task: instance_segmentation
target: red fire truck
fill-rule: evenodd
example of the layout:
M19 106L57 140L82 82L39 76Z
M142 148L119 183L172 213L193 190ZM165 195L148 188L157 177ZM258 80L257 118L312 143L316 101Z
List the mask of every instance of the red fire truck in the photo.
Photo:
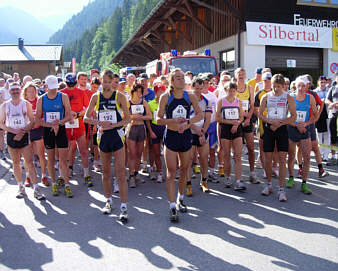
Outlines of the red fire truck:
M168 73L175 68L181 68L184 72L191 71L194 75L198 75L200 73L211 73L216 77L218 73L216 58L210 55L210 50L207 48L203 54L199 54L193 51L185 51L182 56L175 50L171 50L171 52L161 53L159 61L158 59L147 63L146 68L146 73L149 75L156 72L157 76L170 74Z

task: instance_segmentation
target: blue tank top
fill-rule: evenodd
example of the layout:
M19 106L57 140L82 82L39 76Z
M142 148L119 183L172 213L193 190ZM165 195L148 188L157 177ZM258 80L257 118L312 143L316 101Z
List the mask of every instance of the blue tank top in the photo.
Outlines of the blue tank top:
M54 99L49 99L47 95L47 93L43 94L42 99L42 110L44 114L44 121L46 122L50 122L56 119L62 120L64 117L64 108L62 100L62 95L59 91Z
M310 104L310 95L308 94L305 95L305 99L302 101L298 101L296 98L294 93L293 92L290 96L294 98L296 104L297 118L295 123L301 122L305 122L309 120Z
M168 99L168 103L166 107L166 118L169 119L183 117L181 118L189 119L190 114L191 104L189 96L187 91L184 91L184 93L183 97L179 99L175 98L173 94L170 95Z

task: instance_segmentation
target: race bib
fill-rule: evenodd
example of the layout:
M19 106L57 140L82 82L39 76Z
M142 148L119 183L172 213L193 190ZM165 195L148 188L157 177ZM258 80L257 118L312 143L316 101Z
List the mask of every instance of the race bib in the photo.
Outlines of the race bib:
M249 109L249 101L247 100L241 100L242 104L242 108L244 111L248 111Z
M60 120L60 112L47 112L46 115L46 122L49 123L50 123L56 120Z
M143 114L144 112L144 106L142 105L131 105L131 110L133 115L138 114Z
M12 116L9 121L9 126L14 129L20 129L25 127L25 120L23 116L16 116L14 117Z
M306 118L306 116L307 112L305 111L297 111L297 120L295 121L300 122L305 122Z
M277 107L273 107L275 108L269 108L268 111L268 118L271 119L278 119L282 120L285 119L285 108Z
M178 105L173 111L172 117L173 119L180 118L184 118L184 120L187 116L187 111L182 105Z
M79 128L79 121L78 119L74 119L73 122L74 123L66 122L65 124L65 128Z
M107 111L105 112L99 112L99 121L108 121L112 123L117 123L116 111Z
M156 121L157 119L157 114L158 110L155 110L153 113L153 120Z
M239 118L239 112L238 108L225 108L223 111L223 118L227 120L238 120Z

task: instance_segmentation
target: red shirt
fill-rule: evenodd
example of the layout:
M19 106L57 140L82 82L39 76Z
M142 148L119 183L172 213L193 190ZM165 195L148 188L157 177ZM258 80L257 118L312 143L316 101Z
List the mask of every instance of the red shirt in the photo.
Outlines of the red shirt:
M80 89L75 87L75 88L71 90L67 88L61 90L61 92L67 94L69 98L70 102L71 110L76 113L81 112L83 109L88 107L89 103L88 97L84 91Z
M215 87L211 85L211 87L210 85L208 89L210 92L214 92L216 89L216 87Z
M94 92L88 89L87 89L85 90L84 90L88 98L89 103L91 99L91 98L94 93Z
M312 91L308 90L307 93L307 94L311 95L315 98L316 104L316 106L322 106L323 103L318 94ZM310 107L309 117L310 119L313 115L313 113L311 108Z

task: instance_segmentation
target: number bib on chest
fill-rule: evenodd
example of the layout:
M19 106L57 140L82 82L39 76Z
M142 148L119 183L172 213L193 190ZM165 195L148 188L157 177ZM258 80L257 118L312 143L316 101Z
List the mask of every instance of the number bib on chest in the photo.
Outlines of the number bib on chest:
M79 121L78 119L74 119L73 122L74 123L66 122L65 124L65 128L79 128Z
M20 129L25 127L25 120L23 116L16 116L14 117L12 116L9 121L9 126L14 129Z
M242 108L244 111L248 111L249 109L249 101L247 100L241 100L242 104Z
M307 112L305 111L297 111L297 120L295 121L300 122L305 122L306 118L306 116Z
M60 120L60 112L47 112L46 115L46 122L49 123L50 123L56 120Z
M155 110L153 113L153 120L156 121L157 119L157 114L158 110Z
M223 118L227 120L238 120L239 118L239 112L238 108L225 108L223 111Z
M106 111L104 112L99 112L99 121L108 121L112 123L117 123L116 111Z
M268 118L271 119L278 119L282 120L285 119L285 108L277 107L273 108L269 108L268 111Z
M144 112L144 106L142 105L131 105L131 110L133 115L136 114L143 114Z
M179 118L183 118L185 119L187 115L187 111L182 105L178 105L173 111L172 116L173 119Z

